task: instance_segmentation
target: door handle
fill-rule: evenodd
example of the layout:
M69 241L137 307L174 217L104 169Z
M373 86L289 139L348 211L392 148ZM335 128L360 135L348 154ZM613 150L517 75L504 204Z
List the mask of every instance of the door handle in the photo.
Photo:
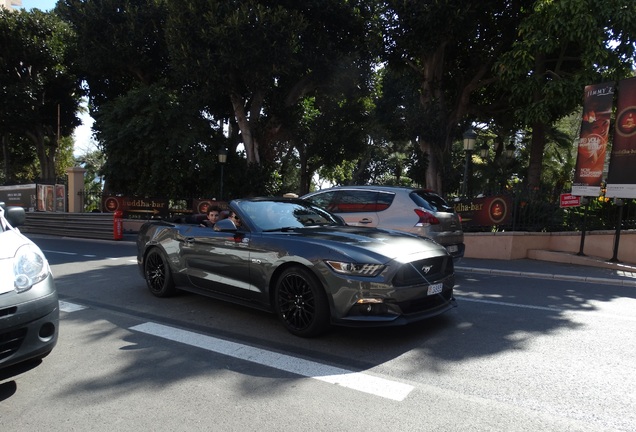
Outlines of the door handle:
M360 219L359 223L364 224L368 224L372 223L372 220L368 219L369 218L365 218L361 220Z

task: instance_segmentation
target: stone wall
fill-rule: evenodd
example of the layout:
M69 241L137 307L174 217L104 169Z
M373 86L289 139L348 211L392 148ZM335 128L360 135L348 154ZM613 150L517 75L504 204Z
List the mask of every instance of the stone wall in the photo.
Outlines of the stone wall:
M465 233L465 240L466 248L465 257L470 258L496 259L505 260L528 258L534 258L538 251L564 252L574 254L579 253L581 242L581 232L573 232L538 233L534 232L497 232L495 233ZM615 231L592 231L586 233L583 250L584 255L610 260L614 255ZM628 230L620 233L617 257L621 262L636 264L636 231Z

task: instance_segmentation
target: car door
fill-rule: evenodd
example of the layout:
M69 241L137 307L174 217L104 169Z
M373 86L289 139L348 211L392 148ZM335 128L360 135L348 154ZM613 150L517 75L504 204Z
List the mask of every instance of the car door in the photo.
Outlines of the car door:
M192 227L184 236L181 248L181 260L187 272L188 278L194 288L245 299L251 298L255 291L250 280L250 242L251 234L245 231L229 232L219 232L207 227Z

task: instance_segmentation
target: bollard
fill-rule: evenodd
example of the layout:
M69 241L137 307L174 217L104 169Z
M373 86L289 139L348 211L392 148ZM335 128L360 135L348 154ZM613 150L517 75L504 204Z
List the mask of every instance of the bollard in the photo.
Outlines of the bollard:
M114 240L119 240L123 239L123 212L118 210L114 212L113 225L113 236Z

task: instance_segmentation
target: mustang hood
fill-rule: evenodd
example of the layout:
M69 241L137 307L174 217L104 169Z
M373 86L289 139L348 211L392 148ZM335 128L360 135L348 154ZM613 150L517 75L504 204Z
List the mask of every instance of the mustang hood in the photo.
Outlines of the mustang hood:
M402 232L383 229L346 226L340 227L310 228L301 228L295 230L296 235L302 235L305 240L310 242L314 239L322 245L332 243L340 248L347 245L365 249L391 259L397 259L408 256L413 259L412 255L417 254L419 259L448 253L444 247L429 239Z

